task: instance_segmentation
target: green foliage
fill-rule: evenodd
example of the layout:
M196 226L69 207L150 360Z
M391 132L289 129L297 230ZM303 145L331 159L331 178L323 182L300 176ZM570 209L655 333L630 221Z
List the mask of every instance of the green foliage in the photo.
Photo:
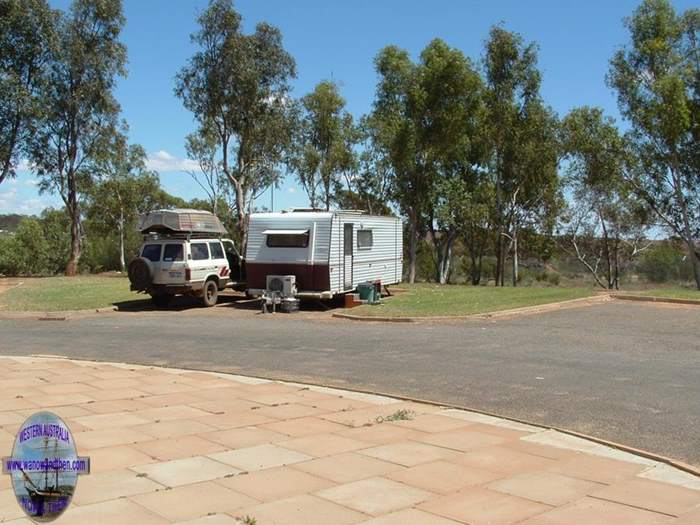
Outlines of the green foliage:
M341 188L343 175L350 182L350 174L354 169L357 162L353 147L357 140L357 132L353 122L352 115L345 110L345 101L341 96L337 84L332 81L323 81L316 85L315 90L301 99L301 114L294 133L294 142L288 161L289 167L295 172L300 183L307 193L311 208L324 207L328 210L337 193Z
M639 163L630 173L630 181L636 193L656 215L665 227L683 240L694 268L696 284L700 290L700 253L698 249L700 226L700 160L698 140L700 135L700 65L698 43L700 28L700 9L691 9L682 14L677 14L669 0L645 0L625 22L630 34L630 44L616 53L612 60L607 82L618 92L618 101L621 112L631 125L629 136Z
M201 136L216 138L216 156L211 158L213 142L205 153L207 161L215 163L224 175L232 190L240 238L245 240L247 228L246 218L252 198L279 179L278 166L291 140L292 114L289 96L289 80L295 76L295 61L283 48L281 31L265 22L258 23L253 34L242 34L241 16L234 8L231 0L211 0L207 8L198 18L199 30L190 37L197 50L177 75L175 92L188 110L192 112Z
M68 13L58 17L56 24L58 43L52 56L50 72L41 94L44 111L30 143L30 159L40 180L40 191L56 193L61 197L71 224L71 243L66 271L69 276L77 272L81 251L81 199L90 188L102 159L110 155L115 133L120 133L118 120L119 106L112 93L118 76L125 74L126 50L119 37L124 21L121 0L74 0Z
M637 267L639 273L652 283L665 283L672 280L676 281L681 280L683 274L688 277L687 265L684 264L684 258L682 253L670 243L660 243L655 245L645 252Z
M601 287L609 289L618 289L622 274L640 252L638 248L644 239L648 229L648 220L644 209L625 178L625 174L634 161L628 145L619 133L613 119L604 116L600 108L583 107L572 110L562 123L561 132L562 147L568 164L565 182L571 193L571 203L563 225L565 249L576 256Z
M54 24L55 14L50 8L46 0L0 0L0 184L8 177L14 177L17 164L21 155L27 155L29 139L32 135L32 130L42 115L41 92L47 77L51 56L54 49L56 36Z
M41 218L25 218L21 221L13 235L0 237L0 274L10 276L23 276L52 275L63 270L69 245L68 226L65 216L62 212L48 209L44 211Z

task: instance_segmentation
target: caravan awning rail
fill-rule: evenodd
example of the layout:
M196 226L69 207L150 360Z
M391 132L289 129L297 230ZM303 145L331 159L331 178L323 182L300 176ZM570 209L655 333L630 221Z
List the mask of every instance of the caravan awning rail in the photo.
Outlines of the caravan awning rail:
M261 233L264 235L304 235L309 233L309 229L269 229L271 230L266 230Z

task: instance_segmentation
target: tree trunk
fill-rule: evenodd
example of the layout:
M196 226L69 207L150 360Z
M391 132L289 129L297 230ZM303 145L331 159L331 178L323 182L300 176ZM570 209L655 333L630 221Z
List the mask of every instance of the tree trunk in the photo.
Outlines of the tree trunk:
M66 267L65 274L67 276L75 276L78 272L78 266L81 253L80 222L76 203L76 207L70 211L70 215L71 227L70 226L71 239L69 257Z
M418 237L417 226L414 219L409 218L410 223L409 226L409 270L408 279L409 283L414 283L416 275L416 267L417 251Z
M10 172L12 165L12 155L16 145L21 119L17 112L13 125L9 140L8 149L6 152L6 157L2 161L2 170L0 170L0 185L6 179Z
M514 225L513 229L512 244L513 249L512 270L512 283L515 288L518 284L518 268L519 264L518 251L518 234L517 225Z
M448 284L450 268L454 239L454 235L451 233L447 233L444 242L441 247L436 246L438 249L438 274L437 276L439 284Z
M503 253L502 230L501 226L499 225L496 232L495 247L496 262L495 271L495 286L501 285L502 269Z
M691 258L695 281L696 281L696 287L700 292L700 257L696 249L693 239L689 239L686 243L687 243L690 258Z
M81 238L80 215L78 200L76 175L71 169L66 176L68 188L67 203L66 207L69 214L71 239L69 257L65 272L66 276L75 276L78 272L79 261L81 254Z
M123 274L126 268L125 259L125 254L124 231L124 215L123 210L120 210L120 218L118 224L119 241L120 245L119 247L120 253L120 269Z
M237 221L236 228L238 232L239 240L242 253L245 253L245 248L247 240L247 217L245 203L246 205L244 191L241 184L235 181L234 187L236 200L236 207Z

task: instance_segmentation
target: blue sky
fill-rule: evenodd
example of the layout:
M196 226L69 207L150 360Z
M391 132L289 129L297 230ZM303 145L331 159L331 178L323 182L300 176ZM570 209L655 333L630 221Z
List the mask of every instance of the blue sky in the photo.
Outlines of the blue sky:
M239 0L234 4L243 17L246 32L252 31L257 22L266 21L282 29L285 47L296 58L298 78L293 82L295 97L308 93L319 80L331 78L339 82L349 110L357 117L370 110L376 83L372 59L384 45L395 44L406 49L415 57L432 38L440 37L476 61L482 56L484 42L492 25L500 23L539 44L539 64L543 74L542 94L546 102L562 116L574 107L586 104L600 106L609 114L618 118L615 96L605 85L604 79L612 53L629 39L621 21L639 4L638 0L589 0L585 2L556 0L382 0L329 1L325 0ZM129 52L129 76L119 81L116 94L130 128L130 141L143 144L167 191L185 198L201 196L201 191L183 170L188 166L184 149L184 136L193 130L193 119L173 94L174 76L193 51L188 37L196 28L195 17L207 4L206 0L125 0L124 7L127 23L122 35ZM22 172L17 179L0 185L0 212L38 213L46 205L60 205L57 197L38 195L32 173ZM308 205L307 199L290 175L275 192L275 208ZM694 6L693 0L673 0L678 11ZM52 6L64 9L69 5L69 0L50 0ZM259 204L269 206L269 192L259 199Z

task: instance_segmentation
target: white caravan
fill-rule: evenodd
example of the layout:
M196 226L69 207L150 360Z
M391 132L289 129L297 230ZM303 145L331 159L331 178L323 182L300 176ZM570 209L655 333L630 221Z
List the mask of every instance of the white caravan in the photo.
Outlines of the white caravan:
M258 296L270 289L269 281L272 276L288 277L282 280L292 286L282 294L305 298L331 298L335 295L355 290L359 283L371 281L387 285L399 283L402 279L403 247L402 221L394 216L374 216L351 210L327 211L294 209L278 213L257 213L250 216L245 260L248 294Z

